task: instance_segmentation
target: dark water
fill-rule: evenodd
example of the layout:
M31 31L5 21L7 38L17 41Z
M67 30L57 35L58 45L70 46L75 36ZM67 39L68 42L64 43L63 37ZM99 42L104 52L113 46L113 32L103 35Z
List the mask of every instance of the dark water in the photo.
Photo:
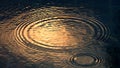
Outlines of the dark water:
M120 45L119 47L120 43L120 33L119 29L120 25L120 5L119 0L88 0L90 1L86 0L1 0L0 3L0 22L1 20L0 24L5 24L1 22L8 19L9 19L20 14L30 10L33 9L44 7L52 6L63 7L83 7L87 9L89 9L93 11L94 11L95 16L103 23L110 28L111 32L111 38L107 41L105 42L109 43L109 46L106 47L108 52L112 59L110 60L112 61L108 61L112 64L112 67L110 68L120 68ZM1 55L0 58L0 68L9 68L14 66L15 68L42 68L46 68L48 67L44 67L44 64L49 66L50 65L52 66L48 68L54 68L54 66L50 63L45 63L43 62L34 64L30 63L27 63L29 64L23 67L22 65L27 62L29 62L30 61L23 62L18 60L23 60L26 58L22 57L16 58L16 57L13 59L14 56L17 56L13 54L6 49L8 48L2 47L2 46L6 44L0 44L1 45L0 51L0 55L5 54L3 55L7 56L13 60L11 61L6 63L6 61L8 61L7 57L4 57L4 59ZM43 64L43 67L42 66L42 65L40 66L42 67L36 67L36 66L41 64ZM14 63L12 64L13 66L10 66L10 63ZM2 41L1 39L0 41ZM18 64L15 64L16 63ZM8 66L10 67L7 67Z

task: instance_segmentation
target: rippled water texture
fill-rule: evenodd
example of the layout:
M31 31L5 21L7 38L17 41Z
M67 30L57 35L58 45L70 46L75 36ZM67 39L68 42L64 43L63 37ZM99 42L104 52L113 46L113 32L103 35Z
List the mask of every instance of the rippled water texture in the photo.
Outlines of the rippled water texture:
M3 21L5 23L0 24L0 43L6 45L5 47L11 52L16 55L23 57L28 61L35 63L38 63L39 68L49 68L47 67L43 67L50 64L50 66L53 65L51 68L86 68L84 67L91 68L105 68L106 64L107 64L105 60L106 60L107 55L104 48L105 43L102 43L109 38L109 29L103 24L97 20L94 16L90 15L86 12L86 13L81 11L84 9L78 8L74 8L56 7L51 7L47 8L40 8L28 11L12 18L12 19L7 20Z

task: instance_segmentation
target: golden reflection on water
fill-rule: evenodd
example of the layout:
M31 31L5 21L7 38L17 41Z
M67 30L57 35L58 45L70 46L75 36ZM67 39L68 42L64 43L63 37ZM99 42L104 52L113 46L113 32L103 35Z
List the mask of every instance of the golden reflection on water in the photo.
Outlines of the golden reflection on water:
M56 68L58 66L56 65L63 67L68 68L72 65L70 64L69 66L69 59L74 55L80 52L86 51L88 52L92 52L96 54L94 47L96 48L101 46L102 45L98 43L97 45L95 44L92 45L91 43L95 43L92 41L98 42L99 40L103 40L109 37L109 32L105 26L100 22L95 19L94 17L90 17L79 12L78 9L73 11L78 11L78 14L71 11L68 12L69 8L73 10L74 8L55 7L49 7L51 8L41 8L33 10L27 12L14 17L14 18L4 21L3 22L5 23L0 25L0 43L2 44L6 44L5 48L6 47L11 52L15 54L26 58L26 60L34 62L38 62L47 61L51 63L55 63ZM99 52L98 55L101 55L102 53L101 48L98 48L97 52ZM87 57L89 61L88 64L92 62L93 62L93 60L91 61L92 58ZM84 63L82 64L86 63L82 61L79 62L78 60L78 63ZM86 59L86 57L84 61L88 61ZM71 50L72 51L67 51L67 50ZM81 59L81 57L77 58L80 59ZM77 48L78 50L74 49ZM83 59L85 58L83 57L82 57Z

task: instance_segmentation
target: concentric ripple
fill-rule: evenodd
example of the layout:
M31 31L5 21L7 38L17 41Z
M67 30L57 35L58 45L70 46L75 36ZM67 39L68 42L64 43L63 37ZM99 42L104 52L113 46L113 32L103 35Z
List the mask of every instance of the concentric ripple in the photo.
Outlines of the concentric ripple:
M91 54L87 54L83 53L84 54L80 53L82 54L78 54L72 57L71 59L71 63L78 66L85 66L83 67L91 66L95 65L101 62L101 59L96 56L95 56Z
M69 16L57 16L59 17L45 18L47 19L38 20L34 22L29 23L25 23L25 22L20 24L17 27L14 32L15 34L16 40L21 43L29 46L32 47L36 48L37 46L37 49L42 47L56 49L62 49L62 48L66 49L80 47L86 46L84 45L89 42L93 39L100 40L104 40L108 38L108 31L106 27L101 23L96 20L87 18L86 19L82 18L80 18Z
M87 66L91 68L106 68L106 57L108 57L104 47L104 40L107 40L109 37L109 29L102 23L97 20L96 19L94 16L84 15L84 11L82 15L81 9L74 8L56 7L49 7L47 8L40 8L28 11L29 12L23 13L11 19L3 21L3 24L0 24L0 44L4 44L6 45L2 45L9 50L9 52L15 54L16 58L18 56L25 58L25 61L29 61L35 63L41 63L37 65L43 66L47 66L47 64L51 63L56 66L54 67L57 68L84 68L84 66ZM43 65L42 63L43 61Z

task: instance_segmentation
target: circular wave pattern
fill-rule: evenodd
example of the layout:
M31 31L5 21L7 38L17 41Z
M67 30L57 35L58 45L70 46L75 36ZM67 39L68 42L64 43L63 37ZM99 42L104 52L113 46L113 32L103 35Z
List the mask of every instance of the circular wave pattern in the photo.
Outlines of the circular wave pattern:
M91 41L90 40L94 39L99 40L104 40L108 38L109 36L109 31L103 24L96 20L90 19L89 18L87 19L74 17L68 16L58 16L60 17L56 17L48 18L40 20L30 23L25 23L25 22L20 24L17 27L14 32L16 40L21 43L29 46L35 48L39 49L39 48L43 47L45 48L60 49L64 48L63 49L75 48L78 47L83 46L87 43Z
M84 54L78 54L72 57L71 59L71 63L78 66L83 66L83 67L96 65L97 64L101 62L100 58L99 58L96 56L91 54L87 54L83 53Z
M55 68L59 67L62 68L77 68L81 67L81 68L85 66L97 68L101 68L106 65L106 57L107 57L106 53L101 46L105 46L104 45L103 41L108 39L109 37L109 31L107 27L103 24L94 18L92 17L86 16L72 12L73 9L67 12L66 8L53 7L51 8L44 8L36 9L33 11L28 11L28 13L24 13L9 20L5 21L5 24L2 24L0 30L1 30L0 35L0 43L6 44L5 46L8 50L16 55L23 57L24 57L26 61L30 61L34 63L40 62L41 63L37 65L42 67L52 63L52 64L56 66ZM86 59L89 61L88 62L81 60L82 59ZM65 12L61 10L66 10ZM74 10L78 12L80 11L76 10ZM93 55L90 54L93 53ZM85 54L80 54L83 53Z

